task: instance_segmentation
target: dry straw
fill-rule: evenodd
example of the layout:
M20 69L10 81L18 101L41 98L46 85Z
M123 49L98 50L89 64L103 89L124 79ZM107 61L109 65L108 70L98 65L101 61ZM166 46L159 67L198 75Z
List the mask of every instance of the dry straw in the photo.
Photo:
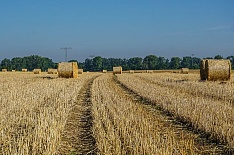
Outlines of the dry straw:
M146 73L153 73L153 70L146 70Z
M7 72L7 69L2 69L2 72Z
M107 73L107 70L103 70L102 72L105 73Z
M230 60L222 60L224 59L219 60L215 59L209 59L205 60L205 62L205 70L202 68L200 68L201 78L201 80L215 81L219 80L222 81L226 81L231 79L231 64ZM203 67L204 67L204 66L200 65ZM205 78L202 77L205 76Z
M134 70L129 70L129 73L132 74L134 73Z
M83 74L83 69L78 69L78 74Z
M41 69L34 69L33 72L35 74L41 74Z
M27 72L27 69L22 69L22 72Z
M188 74L189 72L189 68L181 68L181 74Z
M15 70L12 70L12 72L15 72Z
M67 78L78 78L78 66L77 62L62 62L58 64L58 77Z
M48 68L48 74L57 74L58 73L57 69L52 68Z
M116 74L122 74L122 67L120 66L116 67L113 67L113 72L114 76Z

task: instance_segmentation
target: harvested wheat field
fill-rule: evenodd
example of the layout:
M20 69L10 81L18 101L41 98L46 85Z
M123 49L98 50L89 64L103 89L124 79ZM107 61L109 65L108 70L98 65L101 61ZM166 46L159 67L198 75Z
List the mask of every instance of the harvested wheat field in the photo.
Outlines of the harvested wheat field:
M234 154L234 100L233 96L234 84L232 80L227 82L215 81L200 81L200 74L146 73L122 74L106 74L98 73L82 74L77 78L58 78L58 74L34 74L18 72L0 73L0 154L7 155L17 154L28 155L35 154L58 155L89 154L114 155L160 155L229 154Z

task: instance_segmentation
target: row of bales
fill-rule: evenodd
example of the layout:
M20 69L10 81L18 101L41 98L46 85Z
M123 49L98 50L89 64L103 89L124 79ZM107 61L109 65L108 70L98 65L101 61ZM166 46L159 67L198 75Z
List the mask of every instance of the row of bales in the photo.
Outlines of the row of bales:
M230 60L204 59L202 59L200 65L200 76L201 80L215 81L218 80L227 81L231 79L231 64ZM50 68L48 70L48 74L58 74L58 77L69 78L77 78L79 74L83 74L83 69L78 69L78 65L77 62L62 62L58 64L58 69L54 69ZM113 74L122 74L123 71L121 66L116 66L118 67L113 67ZM189 73L189 69L187 68L182 68L180 72L182 74L187 74ZM33 72L35 74L41 74L41 69L34 69ZM153 73L153 71L151 70L146 70L146 73ZM136 71L133 70L129 70L128 72L132 74ZM7 72L7 69L2 69L2 72ZM22 69L22 72L27 72L27 69ZM107 70L103 70L103 73L107 73ZM13 73L16 70L12 70Z

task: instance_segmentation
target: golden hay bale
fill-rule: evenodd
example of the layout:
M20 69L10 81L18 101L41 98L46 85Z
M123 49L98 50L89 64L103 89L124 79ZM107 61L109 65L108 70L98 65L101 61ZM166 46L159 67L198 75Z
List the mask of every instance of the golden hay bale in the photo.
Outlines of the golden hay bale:
M107 73L107 70L103 70L102 72L105 73Z
M34 69L33 72L35 74L41 74L41 69Z
M113 72L114 76L116 74L122 74L122 67L120 66L116 67L113 67Z
M78 74L83 74L83 69L78 69Z
M206 72L205 65L206 59L204 59L200 61L200 79L202 80L206 80Z
M58 64L58 77L67 78L78 78L78 66L77 62L62 62Z
M22 72L27 72L27 69L22 69Z
M57 74L58 73L57 69L52 68L48 68L48 69L47 73L50 74Z
M153 70L146 70L146 73L153 73Z
M181 74L188 74L189 72L189 68L181 68Z
M14 70L12 70L12 72L17 72Z
M134 73L134 70L129 70L129 73L132 74Z
M2 72L7 72L7 69L2 69Z
M230 60L226 60L220 59L222 60L212 59L207 59L205 62L205 73L206 77L205 79L209 81L215 81L219 80L223 81L230 80L231 78L231 64Z

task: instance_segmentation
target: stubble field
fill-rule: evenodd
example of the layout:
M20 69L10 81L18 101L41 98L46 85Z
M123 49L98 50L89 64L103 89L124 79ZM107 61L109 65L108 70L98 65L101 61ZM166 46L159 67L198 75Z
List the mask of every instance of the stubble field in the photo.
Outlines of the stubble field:
M144 73L127 74L127 73L117 75L97 73L86 73L79 75L79 79L69 79L57 78L57 75L25 73L0 73L0 154L8 155L43 154L49 155L56 154L81 154L124 155L155 154L159 155L212 154L234 154L234 96L233 98L234 85L233 81L227 82L215 82L199 81L199 74L154 73L150 74Z

